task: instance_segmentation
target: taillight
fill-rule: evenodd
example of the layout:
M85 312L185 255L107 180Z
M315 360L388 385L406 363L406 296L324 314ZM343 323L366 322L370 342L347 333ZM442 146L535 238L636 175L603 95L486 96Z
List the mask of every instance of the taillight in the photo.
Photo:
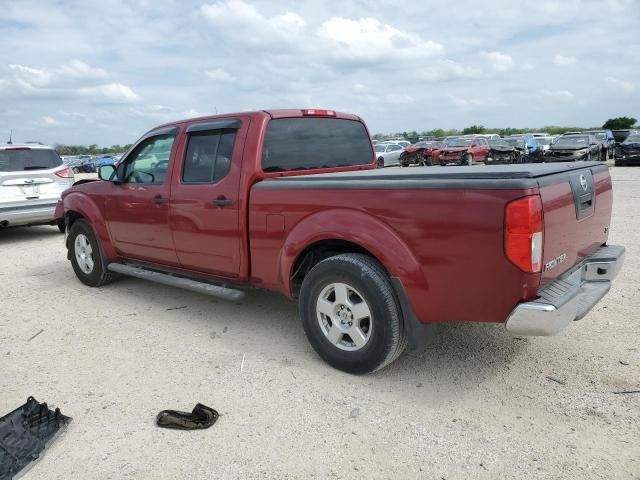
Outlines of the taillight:
M327 116L334 117L336 116L336 112L332 110L320 109L305 109L301 111L304 116Z
M507 203L505 219L505 251L509 260L523 271L531 273L541 272L543 237L544 229L542 203L540 195L532 195Z
M56 172L54 172L55 175L61 178L74 178L73 170L68 167L66 167Z

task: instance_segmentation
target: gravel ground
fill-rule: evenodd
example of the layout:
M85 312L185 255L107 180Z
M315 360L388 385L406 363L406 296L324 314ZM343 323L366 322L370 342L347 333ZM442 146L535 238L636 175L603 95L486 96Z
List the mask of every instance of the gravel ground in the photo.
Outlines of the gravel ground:
M296 306L276 294L256 292L240 305L134 279L124 279L98 290L80 285L65 257L61 236L53 226L0 231L0 280L2 287L0 322L0 412L8 412L23 403L29 395L60 407L74 422L27 475L29 479L110 478L427 478L432 479L559 478L640 478L640 394L613 394L621 390L640 390L640 274L640 168L613 168L615 200L610 242L627 246L626 265L609 294L589 315L557 337L513 339L498 325L459 324L445 327L424 354L406 354L385 370L369 376L351 376L329 368L313 352L297 319ZM208 430L193 432L166 431L153 426L156 413L164 408L190 410L197 401L213 406L222 414L217 424Z

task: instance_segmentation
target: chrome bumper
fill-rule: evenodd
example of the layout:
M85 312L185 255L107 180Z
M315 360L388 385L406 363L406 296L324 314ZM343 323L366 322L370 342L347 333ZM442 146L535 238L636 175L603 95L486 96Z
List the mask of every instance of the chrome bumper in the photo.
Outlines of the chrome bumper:
M540 290L538 299L518 305L512 312L506 322L506 329L514 335L529 336L548 336L557 334L573 321L582 319L608 292L612 281L621 270L626 252L623 246L605 246L557 279Z

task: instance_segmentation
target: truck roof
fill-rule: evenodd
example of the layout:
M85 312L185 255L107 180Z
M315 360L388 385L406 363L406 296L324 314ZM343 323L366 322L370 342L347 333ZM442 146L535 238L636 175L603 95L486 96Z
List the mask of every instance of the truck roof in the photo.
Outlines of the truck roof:
M207 121L232 117L260 116L267 115L274 119L281 118L293 118L309 116L311 117L314 115L305 115L303 112L315 109L271 109L272 110L264 110L248 111L225 113L189 118L170 122L157 126L147 132L151 132L158 129L174 126L178 126L188 122L201 121ZM319 111L330 111L336 114L331 116L321 115L318 117L345 119L359 121L363 121L359 116L333 110L319 109L314 110Z

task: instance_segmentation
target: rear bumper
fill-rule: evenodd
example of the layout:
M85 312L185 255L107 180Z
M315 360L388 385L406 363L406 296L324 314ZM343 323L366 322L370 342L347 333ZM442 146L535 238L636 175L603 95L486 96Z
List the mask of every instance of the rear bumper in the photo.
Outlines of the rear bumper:
M0 206L0 224L7 226L13 226L28 225L51 222L55 219L54 214L56 206L56 201L44 203L34 204L15 205L8 207L4 207Z
M547 286L540 290L538 299L528 302L519 304L512 312L506 322L506 329L514 335L529 336L548 336L557 334L573 321L582 319L608 292L612 281L621 270L626 252L623 246L605 246Z

